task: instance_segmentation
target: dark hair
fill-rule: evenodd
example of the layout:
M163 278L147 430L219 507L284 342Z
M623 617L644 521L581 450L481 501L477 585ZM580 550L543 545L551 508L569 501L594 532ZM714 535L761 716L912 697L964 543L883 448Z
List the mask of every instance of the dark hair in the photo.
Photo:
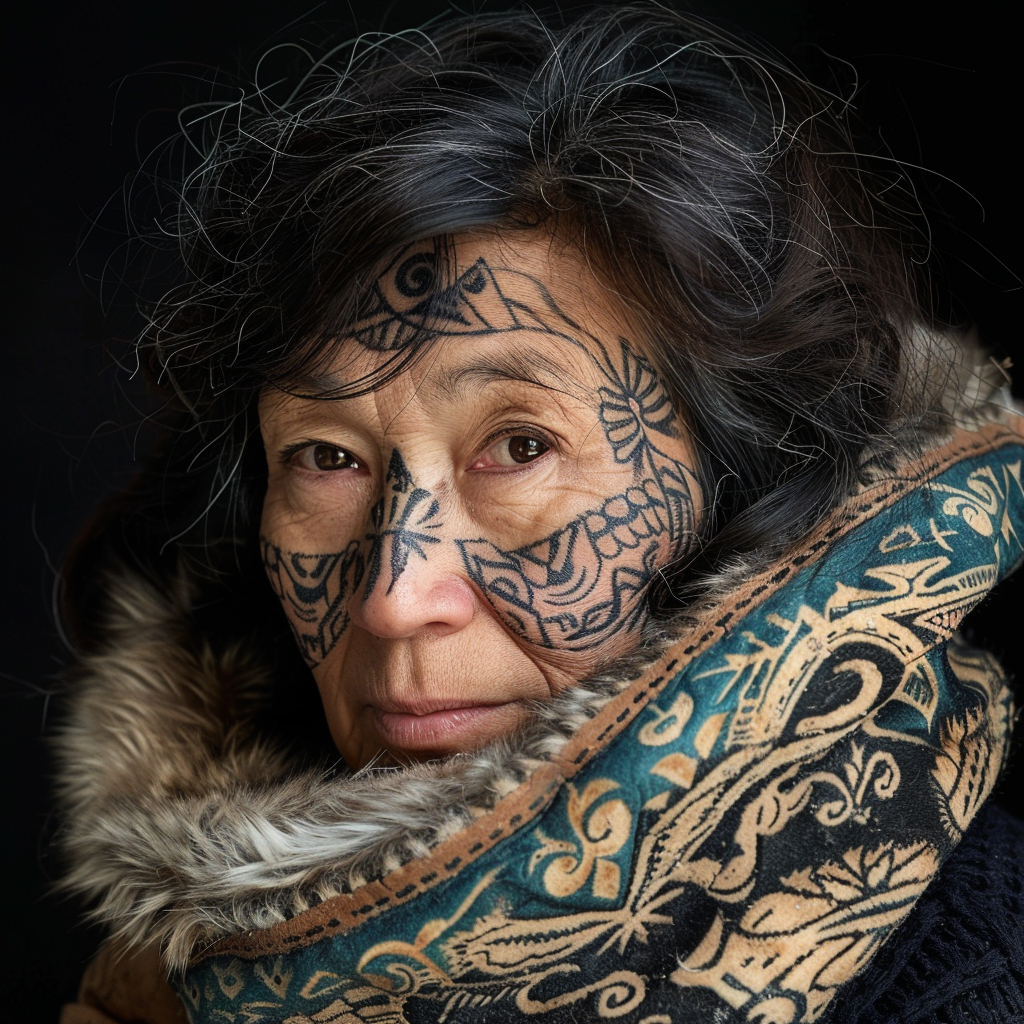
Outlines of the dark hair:
M239 566L226 576L261 572L253 552L266 471L255 415L256 398L267 385L284 386L331 353L380 259L415 241L478 228L554 230L582 251L605 285L616 292L698 442L702 483L711 507L702 525L702 573L733 552L776 548L810 525L854 487L865 450L883 451L894 423L910 409L901 354L921 312L907 250L910 214L895 207L894 177L868 171L852 147L842 100L809 86L792 68L702 23L649 3L592 10L561 25L530 12L455 17L420 31L363 37L319 55L287 88L255 89L207 114L185 134L201 159L180 185L160 230L180 248L180 281L152 306L139 348L170 413L169 427L141 483L103 513L103 546L146 562L187 551L210 568L229 550ZM382 371L396 372L407 352Z

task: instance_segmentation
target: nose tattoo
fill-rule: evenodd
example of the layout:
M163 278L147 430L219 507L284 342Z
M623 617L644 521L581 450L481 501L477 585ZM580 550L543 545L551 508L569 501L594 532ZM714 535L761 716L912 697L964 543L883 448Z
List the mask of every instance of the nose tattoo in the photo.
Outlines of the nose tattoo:
M425 562L429 545L439 544L440 538L429 533L443 527L439 512L439 504L429 491L416 486L399 450L395 448L392 453L385 481L385 495L376 503L371 512L373 531L365 538L373 543L368 559L367 581L365 595L368 599L376 587L380 576L385 547L390 540L390 556L388 562L391 577L385 593L390 594L408 564L411 555L416 555Z

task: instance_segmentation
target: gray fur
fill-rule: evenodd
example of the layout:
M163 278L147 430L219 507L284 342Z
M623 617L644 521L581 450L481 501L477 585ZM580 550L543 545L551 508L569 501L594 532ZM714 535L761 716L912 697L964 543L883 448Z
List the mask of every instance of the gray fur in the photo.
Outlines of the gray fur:
M664 648L666 632L650 626L639 653L597 678L537 707L534 722L516 736L492 744L477 753L399 770L371 770L340 776L325 771L298 771L286 753L252 733L245 718L226 730L216 716L224 678L255 706L267 682L264 671L236 650L219 662L200 644L197 658L175 640L188 628L187 586L163 596L148 582L125 571L118 577L105 648L81 659L70 696L69 721L59 740L61 796L70 823L61 841L72 868L62 886L95 901L93 915L131 945L159 941L170 969L182 969L193 951L238 931L267 927L423 855L511 792L542 762L557 754L570 736Z

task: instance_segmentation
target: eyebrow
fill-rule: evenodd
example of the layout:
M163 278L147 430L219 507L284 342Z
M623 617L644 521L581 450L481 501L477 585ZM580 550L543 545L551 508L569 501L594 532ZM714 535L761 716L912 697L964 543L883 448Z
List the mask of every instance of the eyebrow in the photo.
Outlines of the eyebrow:
M543 389L580 398L590 394L594 388L588 386L564 364L531 347L526 351L508 351L479 357L445 372L430 376L420 388L449 401L460 399L468 391L480 394L487 386L497 383L520 382ZM302 397L329 397L334 392L353 383L340 378L337 369L302 373L289 378L287 389L305 393Z

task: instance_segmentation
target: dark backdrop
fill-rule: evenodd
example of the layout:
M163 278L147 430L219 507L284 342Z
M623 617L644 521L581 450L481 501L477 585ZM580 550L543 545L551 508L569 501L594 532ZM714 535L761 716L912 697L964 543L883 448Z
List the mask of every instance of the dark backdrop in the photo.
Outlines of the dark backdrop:
M97 281L118 245L122 187L144 153L172 130L172 111L196 93L194 79L216 66L234 72L280 38L295 38L290 22L356 21L361 28L400 28L420 23L447 6L434 2L311 6L276 0L156 0L81 4L39 1L8 20L4 125L4 302L0 419L3 453L4 539L9 545L1 587L3 644L0 660L5 843L6 956L1 1007L23 1020L54 1020L60 1003L69 998L97 935L77 922L80 909L46 894L54 872L46 742L56 708L48 695L67 654L51 611L54 573L76 529L101 495L127 478L139 440L136 386L110 372L104 342L132 331L131 303L122 294L104 315ZM734 0L700 0L690 9L760 35L820 77L824 52L852 64L859 77L858 112L899 159L927 170L909 172L930 215L936 254L956 316L978 322L984 338L1002 354L1016 354L1020 329L1020 68L1015 20L988 2L962 6L955 21L937 20L933 4ZM1010 583L974 616L974 630L1018 673L1021 585ZM1014 807L1022 773L1019 762L1002 785L998 799Z

